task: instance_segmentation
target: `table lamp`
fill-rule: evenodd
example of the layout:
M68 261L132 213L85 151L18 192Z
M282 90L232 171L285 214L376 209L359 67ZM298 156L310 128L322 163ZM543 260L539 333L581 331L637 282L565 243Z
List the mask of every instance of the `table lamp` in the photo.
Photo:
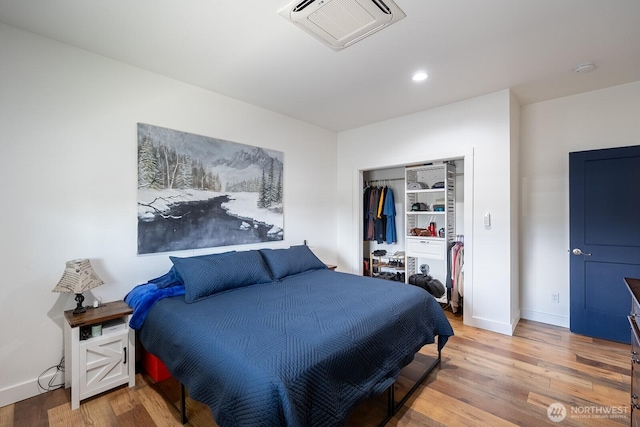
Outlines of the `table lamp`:
M104 282L100 279L91 266L89 259L78 259L67 261L65 270L60 280L51 292L68 293L72 292L76 294L75 298L77 305L72 314L77 314L84 313L86 310L82 304L84 300L82 293L87 290L104 284Z

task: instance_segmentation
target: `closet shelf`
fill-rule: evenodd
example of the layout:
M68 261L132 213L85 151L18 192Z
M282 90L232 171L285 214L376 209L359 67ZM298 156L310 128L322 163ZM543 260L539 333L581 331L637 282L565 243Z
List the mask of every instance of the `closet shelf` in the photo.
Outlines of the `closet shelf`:
M408 235L404 237L407 239L424 240L444 241L448 239L443 237L433 236L420 236L412 235Z
M407 211L406 214L411 215L415 214L420 215L443 215L446 213L443 211Z
M407 193L432 193L443 192L446 190L443 188L437 188L435 189L428 189L410 190L406 190Z

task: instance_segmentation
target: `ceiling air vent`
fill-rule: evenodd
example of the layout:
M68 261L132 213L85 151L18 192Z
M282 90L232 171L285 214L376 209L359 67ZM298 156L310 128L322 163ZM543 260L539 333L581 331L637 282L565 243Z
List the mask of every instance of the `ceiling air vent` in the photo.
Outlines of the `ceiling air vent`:
M402 10L391 0L295 0L280 10L278 13L335 50L340 50L390 25L406 16Z

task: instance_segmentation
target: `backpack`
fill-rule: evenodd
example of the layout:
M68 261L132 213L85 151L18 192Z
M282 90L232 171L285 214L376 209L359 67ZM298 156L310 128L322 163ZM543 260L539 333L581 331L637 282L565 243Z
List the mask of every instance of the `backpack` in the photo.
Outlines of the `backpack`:
M429 275L419 274L414 274L409 276L408 283L420 287L424 289L432 295L437 298L442 297L445 293L445 288L443 284L438 280Z

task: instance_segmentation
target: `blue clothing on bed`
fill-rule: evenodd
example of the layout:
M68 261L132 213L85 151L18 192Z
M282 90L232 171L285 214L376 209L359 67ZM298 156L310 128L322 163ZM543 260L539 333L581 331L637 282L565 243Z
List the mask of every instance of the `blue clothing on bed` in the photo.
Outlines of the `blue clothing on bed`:
M166 288L172 286L179 285L183 285L182 279L174 266L165 274L161 276L154 279L149 280L148 283L153 283L159 288Z
M184 285L176 285L160 288L156 283L149 283L138 285L127 294L124 300L134 311L130 321L130 327L137 330L143 325L149 311L155 302L164 298L185 294L185 289ZM163 280L162 284L167 284Z

